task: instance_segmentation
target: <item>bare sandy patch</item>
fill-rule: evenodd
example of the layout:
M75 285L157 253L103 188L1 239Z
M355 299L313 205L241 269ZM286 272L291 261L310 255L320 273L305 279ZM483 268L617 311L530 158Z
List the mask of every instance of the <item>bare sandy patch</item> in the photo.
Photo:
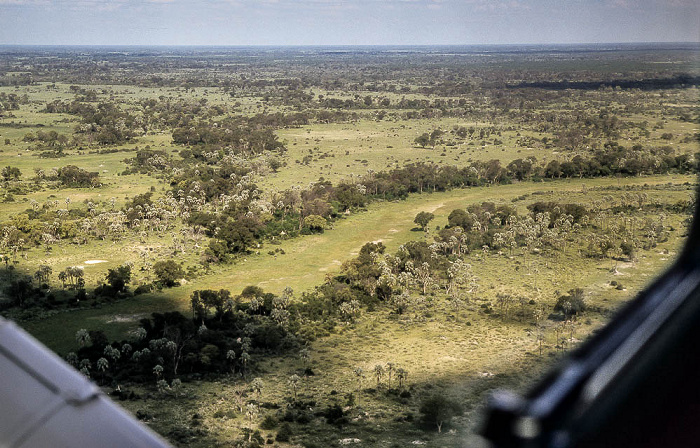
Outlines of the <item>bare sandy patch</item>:
M431 213L435 212L438 209L444 206L445 204L446 203L442 202L438 204L437 204L432 207L430 207L427 211Z
M330 268L340 266L342 263L338 260L332 260L330 264L328 266L319 268L320 273L321 272L325 272L329 270Z
M143 318L149 317L147 313L141 313L139 314L118 314L110 316L106 319L106 323L116 323L131 322L135 322Z

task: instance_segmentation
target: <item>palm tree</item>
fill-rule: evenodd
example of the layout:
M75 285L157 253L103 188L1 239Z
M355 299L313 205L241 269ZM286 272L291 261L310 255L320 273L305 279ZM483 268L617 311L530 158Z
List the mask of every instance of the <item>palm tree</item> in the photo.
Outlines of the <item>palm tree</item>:
M80 362L79 366L80 368L80 372L84 374L85 376L89 378L90 376L90 370L92 366L90 361L88 360L90 359L82 359Z
M234 368L234 363L236 356L235 351L233 350L228 350L226 356L227 362L228 360L231 364L231 371L233 374Z
M166 380L164 379L162 379L157 381L156 385L158 392L163 393L167 391L170 388Z
M65 359L71 366L76 367L78 364L79 360L77 354L74 352L70 352L66 355Z
M255 404L251 403L248 403L246 407L246 415L251 421L257 416L258 412L258 408Z
M258 398L259 399L261 395L261 392L264 386L264 384L261 378L258 377L252 380L251 384L252 388L257 392Z
M36 271L34 275L37 280L38 280L42 283L48 283L49 279L50 276L52 272L52 268L50 266L46 265L40 265L38 270Z
M403 386L404 381L406 381L408 374L408 372L402 368L398 368L396 371L396 375L399 382L399 388L402 388Z
M67 272L65 271L61 271L58 275L59 280L62 282L62 285L64 289L66 285L67 276Z
M142 340L146 338L147 334L147 331L142 327L140 327L130 332L130 334L133 340L137 342Z
M394 370L395 370L395 366L393 362L387 362L386 366L386 370L388 377L388 381L389 387L391 382L391 377Z
M103 357L102 357L100 358L99 358L96 364L97 369L102 373L102 380L104 380L104 375L105 371L109 368L109 364L107 360Z
M91 343L91 339L89 333L86 329L81 329L76 332L75 338L81 348L82 347Z
M356 376L358 380L358 393L360 392L362 385L362 380L364 377L364 370L360 367L356 367L353 371Z
M383 376L384 372L384 368L381 364L376 364L373 370L375 374L377 381L377 388L379 388L380 384L381 377Z
M425 295L427 291L428 286L432 283L431 271L430 266L427 262L423 262L421 266L415 269L415 274L416 278L418 279L422 286L423 295Z
M104 354L109 357L112 358L113 362L116 362L121 356L121 352L117 349L113 348L111 345L107 345L104 350Z
M309 349L305 347L300 350L300 358L301 358L303 363L306 364L310 358Z
M294 374L289 378L288 383L292 388L293 390L294 396L295 401L297 397L297 390L299 383L301 379L298 375Z
M245 378L245 376L247 363L248 363L250 359L250 355L245 351L243 351L240 356L240 357L242 364L242 373Z
M544 340L545 342L545 334L544 327L538 326L537 329L536 337L539 347L539 355L541 356L542 355Z

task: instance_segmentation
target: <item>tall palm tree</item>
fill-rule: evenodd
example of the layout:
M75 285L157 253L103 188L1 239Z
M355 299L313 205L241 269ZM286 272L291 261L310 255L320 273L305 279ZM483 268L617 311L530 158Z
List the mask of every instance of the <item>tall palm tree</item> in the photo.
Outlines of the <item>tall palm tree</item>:
M405 382L408 376L408 372L404 369L399 367L396 371L396 375L399 382L399 389L403 387L404 380Z
M297 397L297 389L301 379L298 375L294 374L289 379L288 384L292 387L294 396L295 401Z
M377 388L379 388L381 379L384 374L385 371L383 366L379 364L376 364L373 370L377 380Z

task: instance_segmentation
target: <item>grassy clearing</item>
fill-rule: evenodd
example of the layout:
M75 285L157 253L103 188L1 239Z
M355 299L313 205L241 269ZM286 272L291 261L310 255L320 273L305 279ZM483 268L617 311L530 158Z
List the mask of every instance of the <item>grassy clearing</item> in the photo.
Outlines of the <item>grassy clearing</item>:
M504 145L487 144L483 147L476 139L453 146L439 145L435 147L420 148L413 141L420 134L438 129L448 131L456 126L480 128L487 123L468 122L457 119L427 119L404 122L363 120L350 124L319 124L278 131L278 135L287 142L288 151L285 157L288 166L264 179L263 186L274 186L279 189L288 188L294 185L305 185L322 177L329 180L349 179L364 174L369 170L378 171L393 167L400 167L407 163L428 162L453 165L463 165L476 160L500 159L504 165L517 158L532 156L541 159L544 155L543 151L515 146L515 132L504 132L501 138ZM306 165L303 160L306 156L312 156Z

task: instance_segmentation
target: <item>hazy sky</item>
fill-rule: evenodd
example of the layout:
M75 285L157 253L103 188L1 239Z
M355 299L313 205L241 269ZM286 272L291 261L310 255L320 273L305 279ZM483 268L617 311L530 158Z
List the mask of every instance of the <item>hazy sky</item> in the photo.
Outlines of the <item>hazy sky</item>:
M700 41L700 0L257 0L0 0L0 44L79 44L208 45L355 45L378 44L482 44Z

